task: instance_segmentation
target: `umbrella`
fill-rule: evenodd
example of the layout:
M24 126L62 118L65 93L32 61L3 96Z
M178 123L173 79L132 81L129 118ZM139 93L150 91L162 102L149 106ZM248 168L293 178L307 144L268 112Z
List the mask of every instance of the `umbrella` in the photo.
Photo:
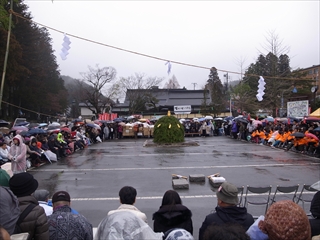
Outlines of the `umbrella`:
M121 122L125 119L120 118L116 118L112 120L115 122Z
M30 123L28 126L29 129L34 128L39 126L39 124L37 123Z
M242 117L238 118L233 119L238 122L248 123L250 121L246 118Z
M206 116L205 119L208 120L213 120L213 117L211 116ZM222 119L221 118L221 120L222 120Z
M24 131L28 131L28 128L24 126L16 126L12 128L11 127L11 131L18 131L16 130Z
M123 122L119 122L118 125L122 126L126 126L127 125Z
M67 127L62 127L64 128L60 128L60 131L64 131L70 133L71 133L71 129Z
M213 120L218 121L222 121L224 119L220 118L216 118ZM206 117L206 119L207 119L207 118Z
M29 122L23 121L25 122L21 122L15 125L16 126L25 126L29 124Z
M49 126L52 125L61 127L59 126L61 126L60 123L56 122L52 122Z
M28 132L29 135L44 134L48 133L47 132L46 130L39 128L32 128L34 129L30 129Z
M0 127L7 127L10 123L4 120L0 120Z
M0 127L0 131L5 134L8 134L10 132L9 128L5 127Z
M30 136L30 134L28 133L29 132L24 130L18 133L18 134L22 136L23 137ZM17 131L19 131L18 129Z
M47 130L51 130L58 129L60 128L60 124L59 126L50 124L47 129Z
M199 122L206 120L205 118L199 118L198 121L201 121Z
M81 119L76 119L71 122L75 123L82 122L84 121Z
M320 132L320 127L318 127L313 130L315 132Z
M298 137L298 138L301 137L301 138L305 136L305 134L301 132L295 132L291 134L291 136Z
M256 126L260 124L261 125L263 125L261 121L257 120L253 120L252 123L252 124Z
M49 125L46 123L41 123L40 122L39 127L44 127Z
M311 138L315 139L315 140L319 141L319 138L315 135L311 133L306 133L305 136Z
M98 125L93 123L87 123L86 125L89 127L100 129L102 128Z

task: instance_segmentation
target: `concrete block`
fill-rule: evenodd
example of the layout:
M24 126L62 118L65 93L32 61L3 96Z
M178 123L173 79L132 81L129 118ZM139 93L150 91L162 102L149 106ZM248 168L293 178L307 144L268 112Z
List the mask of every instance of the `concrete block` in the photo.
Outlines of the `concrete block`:
M172 182L173 189L189 189L189 182L185 179L173 179Z
M189 176L189 181L192 182L205 182L205 175L201 174L192 174L190 175Z
M209 178L209 182L212 186L214 188L219 188L220 186L224 181L217 181L219 182L214 181L214 179L213 178Z

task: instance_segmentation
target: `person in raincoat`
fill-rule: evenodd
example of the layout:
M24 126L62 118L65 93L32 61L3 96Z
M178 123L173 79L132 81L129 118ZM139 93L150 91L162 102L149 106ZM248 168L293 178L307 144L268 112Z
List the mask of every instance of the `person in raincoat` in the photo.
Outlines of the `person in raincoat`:
M27 150L26 146L23 142L23 140L22 136L18 134L13 139L12 144L9 151L9 158L11 161L11 169L14 175L15 174L21 173L26 171L26 154Z
M113 240L120 239L143 240L147 240L151 239L156 240L163 240L163 232L156 233L150 228L151 227L135 214L131 212L127 211L120 211L109 215L102 220L99 224L94 238L96 240L104 239Z

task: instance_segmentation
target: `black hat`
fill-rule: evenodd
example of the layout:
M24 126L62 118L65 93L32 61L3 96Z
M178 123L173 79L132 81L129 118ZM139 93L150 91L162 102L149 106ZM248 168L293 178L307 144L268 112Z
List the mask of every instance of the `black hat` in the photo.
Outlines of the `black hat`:
M26 172L22 172L24 173L19 173L12 176L9 181L9 186L11 191L18 197L28 196L32 194L38 187L38 181L30 174Z
M237 205L238 203L238 191L237 187L232 184L227 182L223 182L219 188L216 194L218 198L219 199L226 203L231 204Z
M65 201L70 202L70 195L65 191L59 191L55 193L52 198L52 203L58 202L61 201Z

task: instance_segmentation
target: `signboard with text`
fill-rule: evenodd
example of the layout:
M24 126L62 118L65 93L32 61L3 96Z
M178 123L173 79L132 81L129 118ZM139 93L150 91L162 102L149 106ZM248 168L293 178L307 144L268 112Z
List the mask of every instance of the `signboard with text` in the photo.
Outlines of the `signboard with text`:
M180 106L174 106L174 113L177 114L190 114L191 112L191 105L182 105Z
M307 100L303 100L305 101L297 101L287 102L287 116L290 117L301 117L308 116L309 114L309 101Z

